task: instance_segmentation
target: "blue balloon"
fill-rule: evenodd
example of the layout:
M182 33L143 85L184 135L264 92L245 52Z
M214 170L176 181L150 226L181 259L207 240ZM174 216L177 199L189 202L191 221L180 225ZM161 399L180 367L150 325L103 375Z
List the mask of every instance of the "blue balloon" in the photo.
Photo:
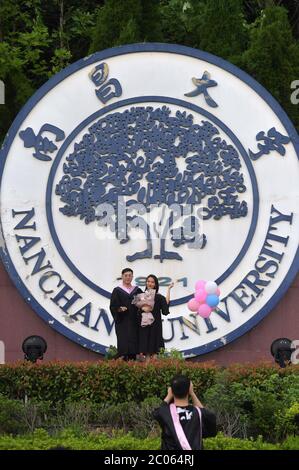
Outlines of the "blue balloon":
M215 294L209 294L206 299L206 303L209 307L213 308L217 306L219 302L219 296L218 296Z

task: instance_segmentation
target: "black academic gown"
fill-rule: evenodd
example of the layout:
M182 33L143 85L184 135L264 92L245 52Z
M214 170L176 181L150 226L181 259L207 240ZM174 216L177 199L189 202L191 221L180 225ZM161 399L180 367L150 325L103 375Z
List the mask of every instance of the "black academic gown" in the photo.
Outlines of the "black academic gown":
M112 293L110 303L110 310L115 322L115 327L117 339L117 348L119 356L135 356L138 352L138 309L132 303L133 297L137 294L142 292L142 290L136 286L133 291L129 294L120 287L115 288ZM122 306L128 307L125 312L118 312L118 308Z
M164 348L164 342L162 334L162 321L161 314L165 315L169 315L169 308L166 299L162 294L156 293L155 298L155 303L152 312L154 318L154 322L150 326L141 327L141 310L139 310L139 352L146 354L155 354L159 352L160 348Z
M153 410L153 417L157 420L160 425L162 430L161 441L161 450L182 450L182 448L176 434L170 411L170 407L164 400L158 409ZM188 405L188 409L193 411L191 420L182 427L192 450L198 450L202 449L202 443L200 443L200 424L198 411L192 405ZM215 414L205 408L201 408L202 418L202 436L203 438L216 436L217 431L216 428L216 418Z

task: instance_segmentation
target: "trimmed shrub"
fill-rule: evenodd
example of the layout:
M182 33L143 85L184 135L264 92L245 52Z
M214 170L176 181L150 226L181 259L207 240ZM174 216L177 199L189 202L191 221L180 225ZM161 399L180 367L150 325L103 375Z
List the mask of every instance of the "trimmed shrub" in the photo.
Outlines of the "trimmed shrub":
M0 450L46 450L60 446L71 449L78 450L156 450L160 449L161 442L160 437L149 437L142 439L135 437L130 433L126 434L118 431L111 435L103 433L98 434L94 433L84 434L80 436L71 429L67 429L55 436L50 436L47 432L42 429L38 429L32 434L17 437L9 436L0 436ZM295 437L289 438L280 445L267 444L263 442L261 438L255 440L244 440L224 437L221 433L214 438L204 439L204 448L207 450L299 450L299 437Z
M263 379L254 377L238 378L240 382L232 381L231 370L226 370L216 375L215 382L205 394L204 399L205 405L216 412L219 429L228 436L245 438L249 436L257 437L261 435L267 440L276 442L284 439L288 435L296 432L295 418L298 412L296 405L299 395L299 374L281 374L278 370L267 376L263 374Z
M171 359L154 360L149 363L126 362L119 360L102 361L98 363L44 363L40 364L24 363L17 363L13 365L0 365L0 393L12 399L24 399L25 395L32 399L40 401L49 401L55 404L68 400L73 402L89 400L96 403L108 403L112 404L131 401L139 403L148 397L156 396L163 400L171 379L176 373L184 373L190 376L196 389L202 392L208 388L213 382L217 369L213 364L201 364Z
M22 422L22 417L24 405L20 402L15 400L11 400L3 396L0 396L0 434L21 434L26 431L26 427L24 422Z
M204 440L204 448L207 450L277 450L280 448L276 445L263 442L262 438L259 436L257 440L249 439L243 439L226 437L222 433L218 433L216 437L212 438L208 438Z
M52 433L70 426L80 432L96 428L107 430L114 428L132 432L133 437L141 437L157 432L157 427L151 417L152 410L164 398L171 379L178 372L189 376L199 397L207 408L211 409L217 414L218 430L228 437L244 438L261 436L269 442L283 441L287 436L298 433L298 424L299 368L289 367L282 369L275 365L266 364L242 366L235 365L226 369L217 367L213 363L208 364L170 359L152 361L148 363L126 362L119 360L103 361L95 364L87 363L74 364L70 363L44 363L40 364L22 363L0 366L0 392L2 396L0 411L0 433L10 432L16 434L33 431L40 426ZM23 405L24 397L28 398L27 403Z

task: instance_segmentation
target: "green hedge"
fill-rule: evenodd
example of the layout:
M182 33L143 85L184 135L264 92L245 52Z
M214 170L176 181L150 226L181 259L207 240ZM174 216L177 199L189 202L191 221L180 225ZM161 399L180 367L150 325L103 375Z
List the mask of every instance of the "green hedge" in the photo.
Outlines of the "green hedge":
M25 395L33 399L55 403L67 400L73 401L90 400L96 403L114 403L130 401L140 402L150 396L164 397L171 378L177 373L184 373L189 375L200 397L216 382L218 374L224 370L211 363L200 363L167 359L154 361L148 364L131 362L127 363L119 360L103 361L96 363L62 363L58 362L35 364L24 362L11 365L0 365L0 394L12 399L24 399ZM265 380L275 373L282 377L292 374L299 374L299 368L295 366L281 369L271 364L262 364L254 366L250 365L234 366L225 369L228 382L237 382L245 386L261 386Z
M92 433L80 436L70 430L66 430L58 436L52 437L42 429L38 429L32 434L20 437L4 436L0 436L0 450L45 450L59 446L63 446L69 449L82 450L156 450L160 449L160 437L149 437L142 439L132 436L131 433L125 434L118 432L113 436L103 433L96 434ZM243 440L224 437L221 433L214 438L204 439L204 448L207 450L299 450L299 437L294 437L288 439L280 445L273 445L265 443L260 439L256 440Z
M251 376L247 371L245 377L239 374L233 375L231 370L219 372L215 379L215 383L204 393L203 402L216 412L218 427L230 436L243 437L262 435L267 440L274 442L280 441L297 432L299 428L299 375L296 368L296 373L273 371L267 374L265 370L252 371Z
M211 364L206 364L169 359L155 361L148 363L129 363L118 360L104 361L96 364L48 363L40 364L22 363L0 366L0 434L12 433L16 435L31 432L40 427L52 432L71 426L87 431L97 427L108 429L116 428L133 433L135 437L145 437L154 427L150 412L165 396L167 388L173 375L177 373L185 373L192 379L196 392L206 407L214 411L217 417L218 429L227 436L245 439L249 437L257 438L260 434L268 442L282 442L288 436L297 435L299 427L299 368L294 366L281 369L272 364L246 365L236 365L224 369ZM25 396L28 400L24 405Z
M13 365L0 365L0 393L12 399L24 399L25 395L33 399L55 403L67 400L73 401L90 400L96 403L115 403L131 401L140 402L150 396L164 397L171 379L176 373L187 373L192 379L195 387L202 394L214 381L217 368L211 364L202 364L172 360L166 360L154 361L148 364L133 362L127 363L120 360L113 360L96 363L46 363L42 364L20 363Z

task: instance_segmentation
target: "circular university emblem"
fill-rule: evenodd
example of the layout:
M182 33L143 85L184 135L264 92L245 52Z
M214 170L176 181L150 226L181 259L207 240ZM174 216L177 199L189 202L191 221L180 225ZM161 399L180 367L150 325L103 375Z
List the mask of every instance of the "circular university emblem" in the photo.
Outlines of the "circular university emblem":
M184 352L185 357L206 353L226 344L248 331L268 314L290 285L298 269L299 200L298 155L298 136L287 116L270 94L249 76L226 61L201 51L179 46L159 44L144 44L120 47L97 53L70 66L51 79L29 100L12 125L1 152L1 192L2 258L9 273L24 298L51 327L83 346L103 354L116 341L114 323L108 306L112 289L117 285L122 267L132 267L136 283L143 288L147 274L154 273L159 278L162 294L173 280L171 314L162 322L166 349L176 348ZM215 280L221 288L221 303L208 319L204 319L187 310L197 279Z

